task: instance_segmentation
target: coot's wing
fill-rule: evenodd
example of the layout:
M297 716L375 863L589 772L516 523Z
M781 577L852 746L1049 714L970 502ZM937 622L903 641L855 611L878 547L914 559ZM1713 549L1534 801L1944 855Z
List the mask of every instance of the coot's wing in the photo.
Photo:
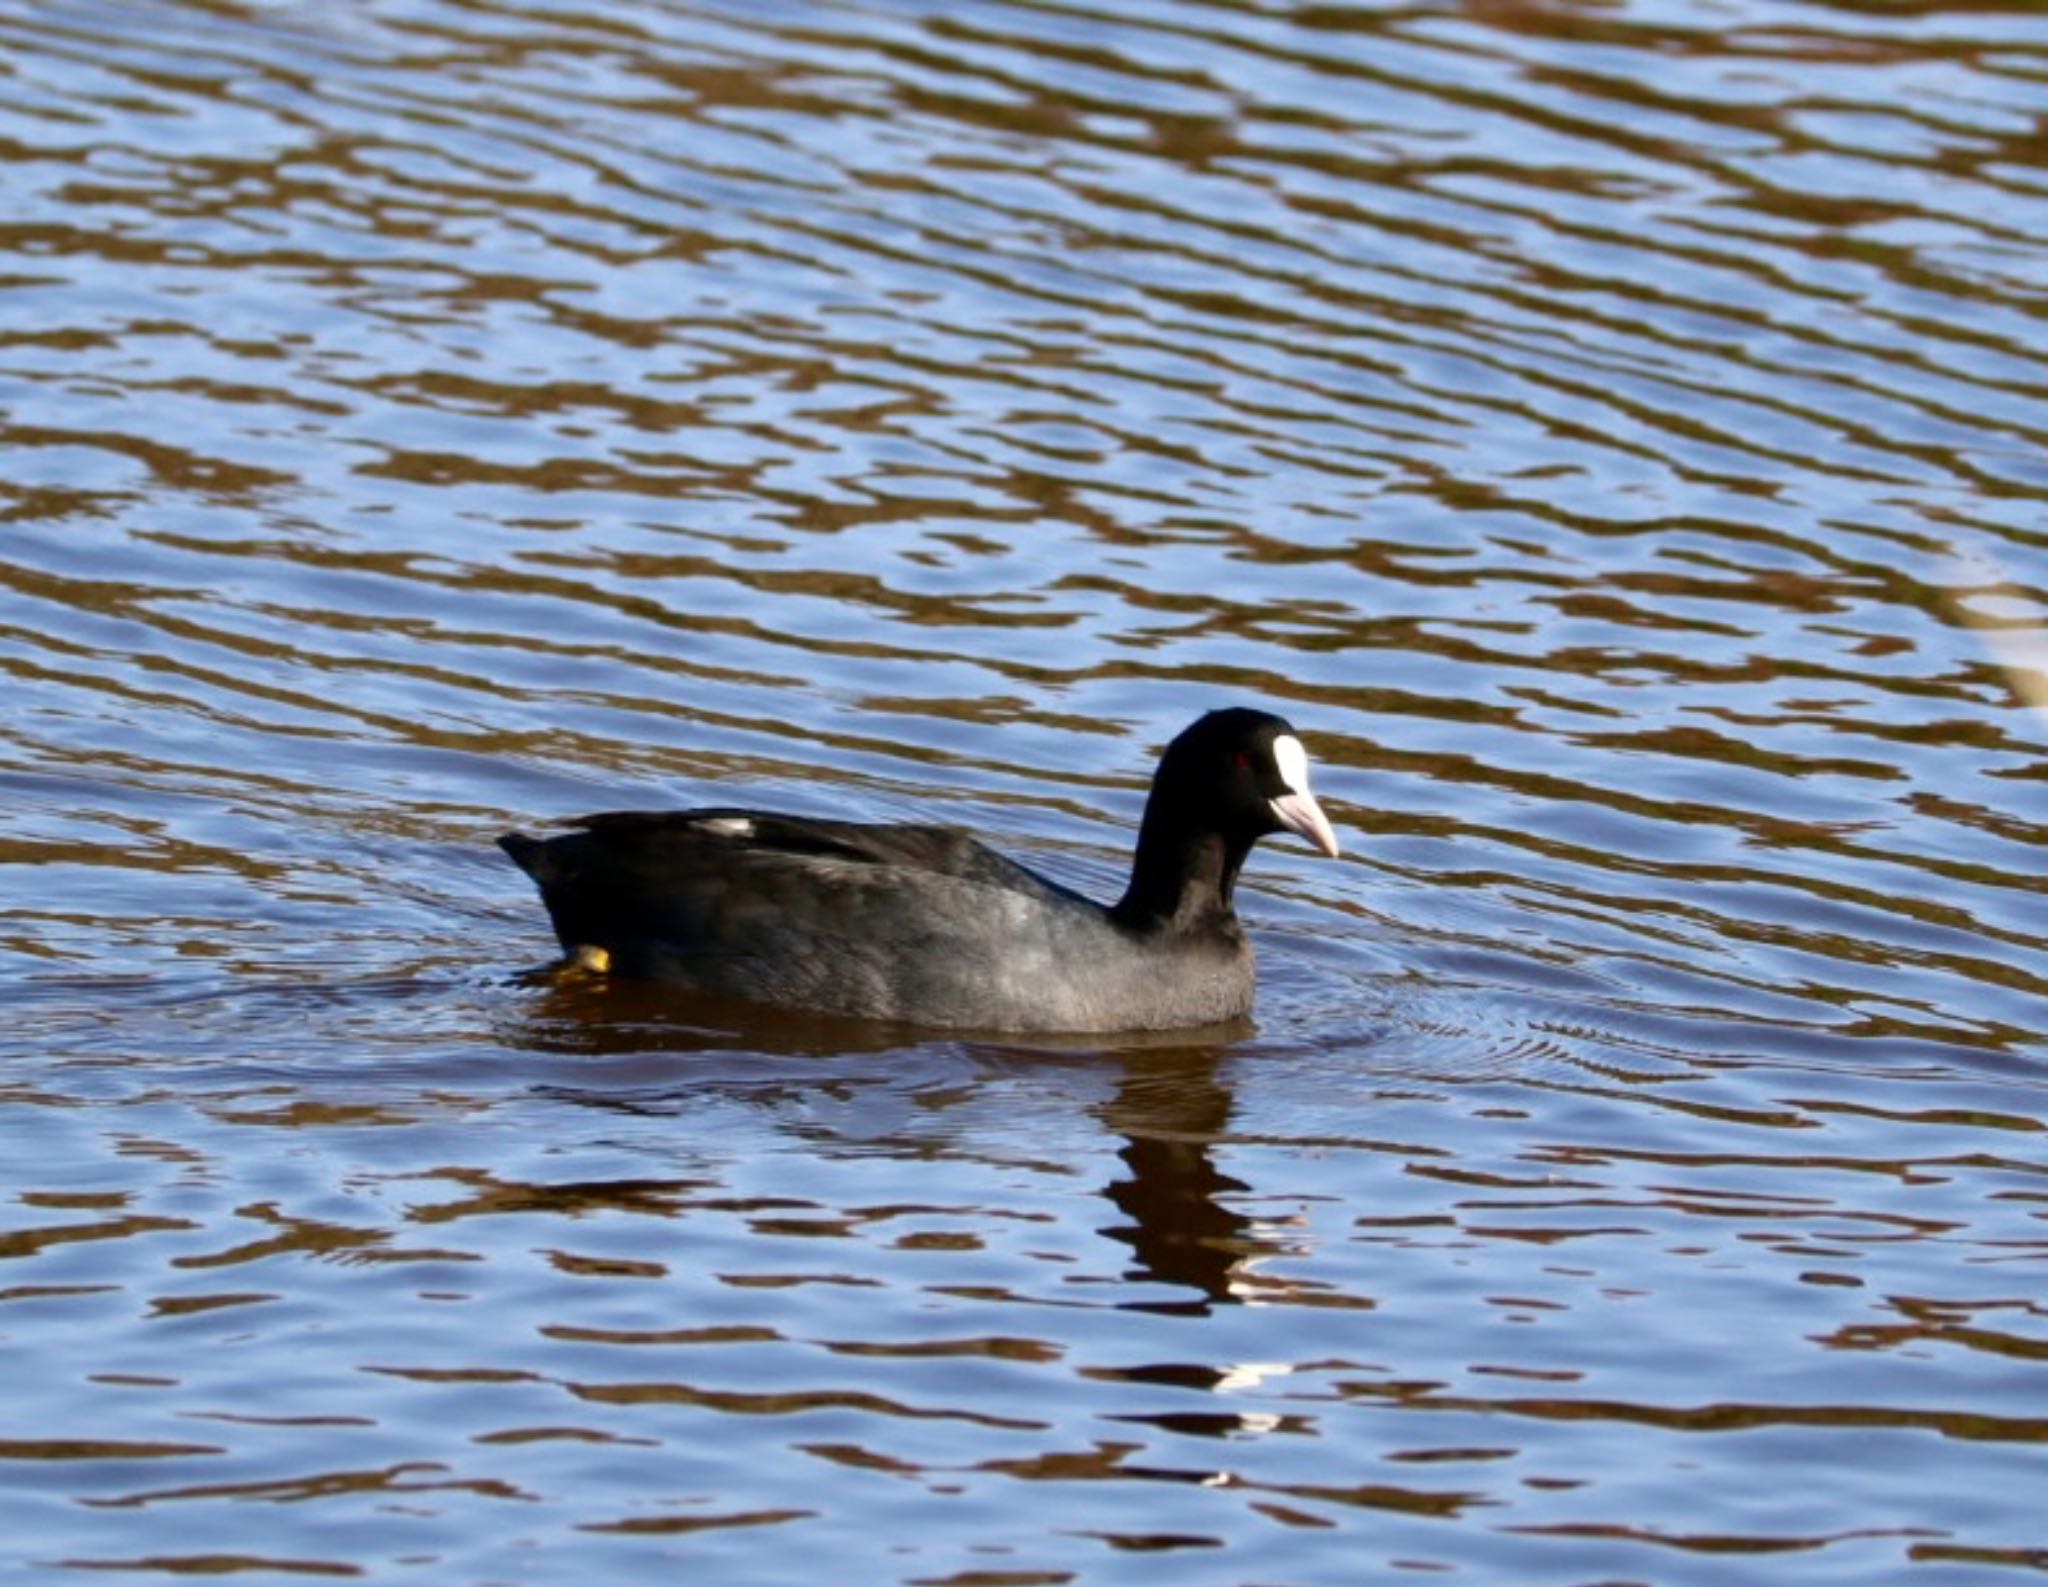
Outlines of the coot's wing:
M705 859L722 850L738 865L744 855L808 857L934 873L993 887L1029 893L1068 895L1068 891L992 850L959 829L925 824L869 824L790 816L737 808L703 808L687 810L611 812L579 817L567 824L591 834L599 846L615 849L621 859L635 850L649 856L669 848L705 846Z

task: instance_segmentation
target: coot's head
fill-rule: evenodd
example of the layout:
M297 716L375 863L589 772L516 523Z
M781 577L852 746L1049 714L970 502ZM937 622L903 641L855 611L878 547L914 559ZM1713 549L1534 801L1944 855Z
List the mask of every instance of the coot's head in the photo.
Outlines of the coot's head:
M1268 834L1291 830L1305 837L1327 855L1336 856L1340 847L1331 825L1310 793L1307 751L1289 723L1278 716L1245 707L1208 712L1176 737L1163 754L1154 780L1152 803L1165 802L1182 825L1204 827L1248 844Z

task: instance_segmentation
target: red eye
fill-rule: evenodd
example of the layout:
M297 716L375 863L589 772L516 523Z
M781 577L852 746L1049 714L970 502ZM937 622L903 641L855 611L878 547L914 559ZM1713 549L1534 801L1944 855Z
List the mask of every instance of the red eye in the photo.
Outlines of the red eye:
M1249 770L1251 766L1251 760L1248 754L1243 752L1238 752L1235 757L1235 764L1238 769Z

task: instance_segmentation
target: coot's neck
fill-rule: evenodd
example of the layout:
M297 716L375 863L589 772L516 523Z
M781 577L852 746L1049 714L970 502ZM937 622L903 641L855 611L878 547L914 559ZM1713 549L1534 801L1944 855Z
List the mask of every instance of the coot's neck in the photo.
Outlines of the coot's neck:
M1182 934L1234 925L1232 898L1236 879L1252 845L1251 840L1232 838L1167 808L1154 789L1142 821L1130 882L1121 900L1110 910L1114 919L1131 929Z

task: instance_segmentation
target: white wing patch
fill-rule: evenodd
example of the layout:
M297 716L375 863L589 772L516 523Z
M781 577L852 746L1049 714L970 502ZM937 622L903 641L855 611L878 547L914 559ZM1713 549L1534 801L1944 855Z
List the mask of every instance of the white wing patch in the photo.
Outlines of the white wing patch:
M749 838L754 835L755 825L752 820L741 817L716 817L693 823L701 830L721 836L739 839Z
M1308 754L1299 739L1287 733L1275 737L1272 746L1273 759L1281 778L1291 791L1302 794L1310 793Z

